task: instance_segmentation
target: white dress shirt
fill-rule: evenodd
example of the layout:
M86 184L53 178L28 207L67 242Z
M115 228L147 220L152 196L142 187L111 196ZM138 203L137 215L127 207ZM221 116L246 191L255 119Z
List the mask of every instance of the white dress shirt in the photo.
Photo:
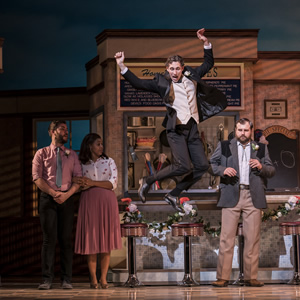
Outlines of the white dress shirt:
M249 171L250 173L249 167L250 169L249 163L251 152L250 145L250 141L248 144L244 145L243 145L239 142L237 142L238 147L238 151L239 169L239 175L240 173L239 183L242 184L249 185Z

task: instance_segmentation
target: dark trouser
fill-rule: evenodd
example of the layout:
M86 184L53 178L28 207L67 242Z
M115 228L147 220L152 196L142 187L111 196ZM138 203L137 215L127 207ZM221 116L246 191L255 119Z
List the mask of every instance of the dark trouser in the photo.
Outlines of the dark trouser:
M151 176L147 177L146 181L149 185L157 181L158 181L175 176L179 176L187 174L177 185L176 188L182 191L187 190L202 177L203 174L208 170L209 166L199 134L196 122L190 122L191 124L190 128L182 129L179 133L171 131L167 133L167 137L173 156L173 163L170 165ZM191 163L193 164L193 168L191 167Z
M72 280L72 260L73 256L72 241L72 234L74 214L74 202L72 198L70 198L62 204L55 202L51 196L43 192L42 192L40 197L39 210L40 220L43 234L42 257L42 272L43 280L48 280L52 281L54 277L54 269L55 249L57 238L59 243L60 250L61 280Z

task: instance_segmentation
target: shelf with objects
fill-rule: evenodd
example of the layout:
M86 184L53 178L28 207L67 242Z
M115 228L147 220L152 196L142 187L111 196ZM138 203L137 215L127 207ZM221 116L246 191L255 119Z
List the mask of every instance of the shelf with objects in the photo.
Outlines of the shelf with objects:
M172 163L172 154L168 143L166 131L162 124L165 116L165 112L126 112L124 115L124 129L125 152L129 155L125 155L124 168L127 172L124 177L125 179L124 186L128 188L129 194L135 196L139 187L139 181L142 177L147 176L153 172L156 172ZM207 158L209 159L217 145L219 141L228 139L233 136L234 124L238 114L234 112L225 112L200 123L198 127L199 132ZM202 178L189 189L188 194L211 193L215 192L218 187L219 179L207 172ZM164 194L175 187L177 182L181 181L181 177L174 177L165 179L159 182L154 182L147 196L155 200L155 197L161 198L161 194Z

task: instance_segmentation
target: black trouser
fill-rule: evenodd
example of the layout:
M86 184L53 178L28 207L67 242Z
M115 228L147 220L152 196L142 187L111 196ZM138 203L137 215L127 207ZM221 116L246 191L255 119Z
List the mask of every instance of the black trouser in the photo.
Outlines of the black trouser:
M167 132L167 137L173 156L173 163L170 165L151 176L147 177L146 181L149 185L157 181L158 181L175 176L179 176L187 174L177 185L176 188L182 191L187 190L202 177L203 174L208 170L209 166L199 134L196 122L192 120L188 122L189 126L180 126L180 130ZM193 168L190 166L192 162Z
M42 272L43 280L48 280L52 281L54 277L54 264L56 242L58 238L60 249L61 280L72 280L72 261L73 257L72 240L72 234L74 214L74 201L71 197L62 204L55 202L51 196L43 192L42 192L40 197L39 210L40 220L43 234L42 257Z

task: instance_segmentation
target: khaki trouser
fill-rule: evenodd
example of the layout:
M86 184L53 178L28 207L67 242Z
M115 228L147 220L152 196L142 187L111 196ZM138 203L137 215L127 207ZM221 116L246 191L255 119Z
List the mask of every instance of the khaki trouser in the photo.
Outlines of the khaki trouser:
M233 208L222 208L222 223L218 261L217 272L217 279L229 280L231 272L234 247L238 223L242 211L244 243L244 280L257 279L259 256L260 236L261 214L261 210L254 207L249 190L240 190L240 196L238 204Z

